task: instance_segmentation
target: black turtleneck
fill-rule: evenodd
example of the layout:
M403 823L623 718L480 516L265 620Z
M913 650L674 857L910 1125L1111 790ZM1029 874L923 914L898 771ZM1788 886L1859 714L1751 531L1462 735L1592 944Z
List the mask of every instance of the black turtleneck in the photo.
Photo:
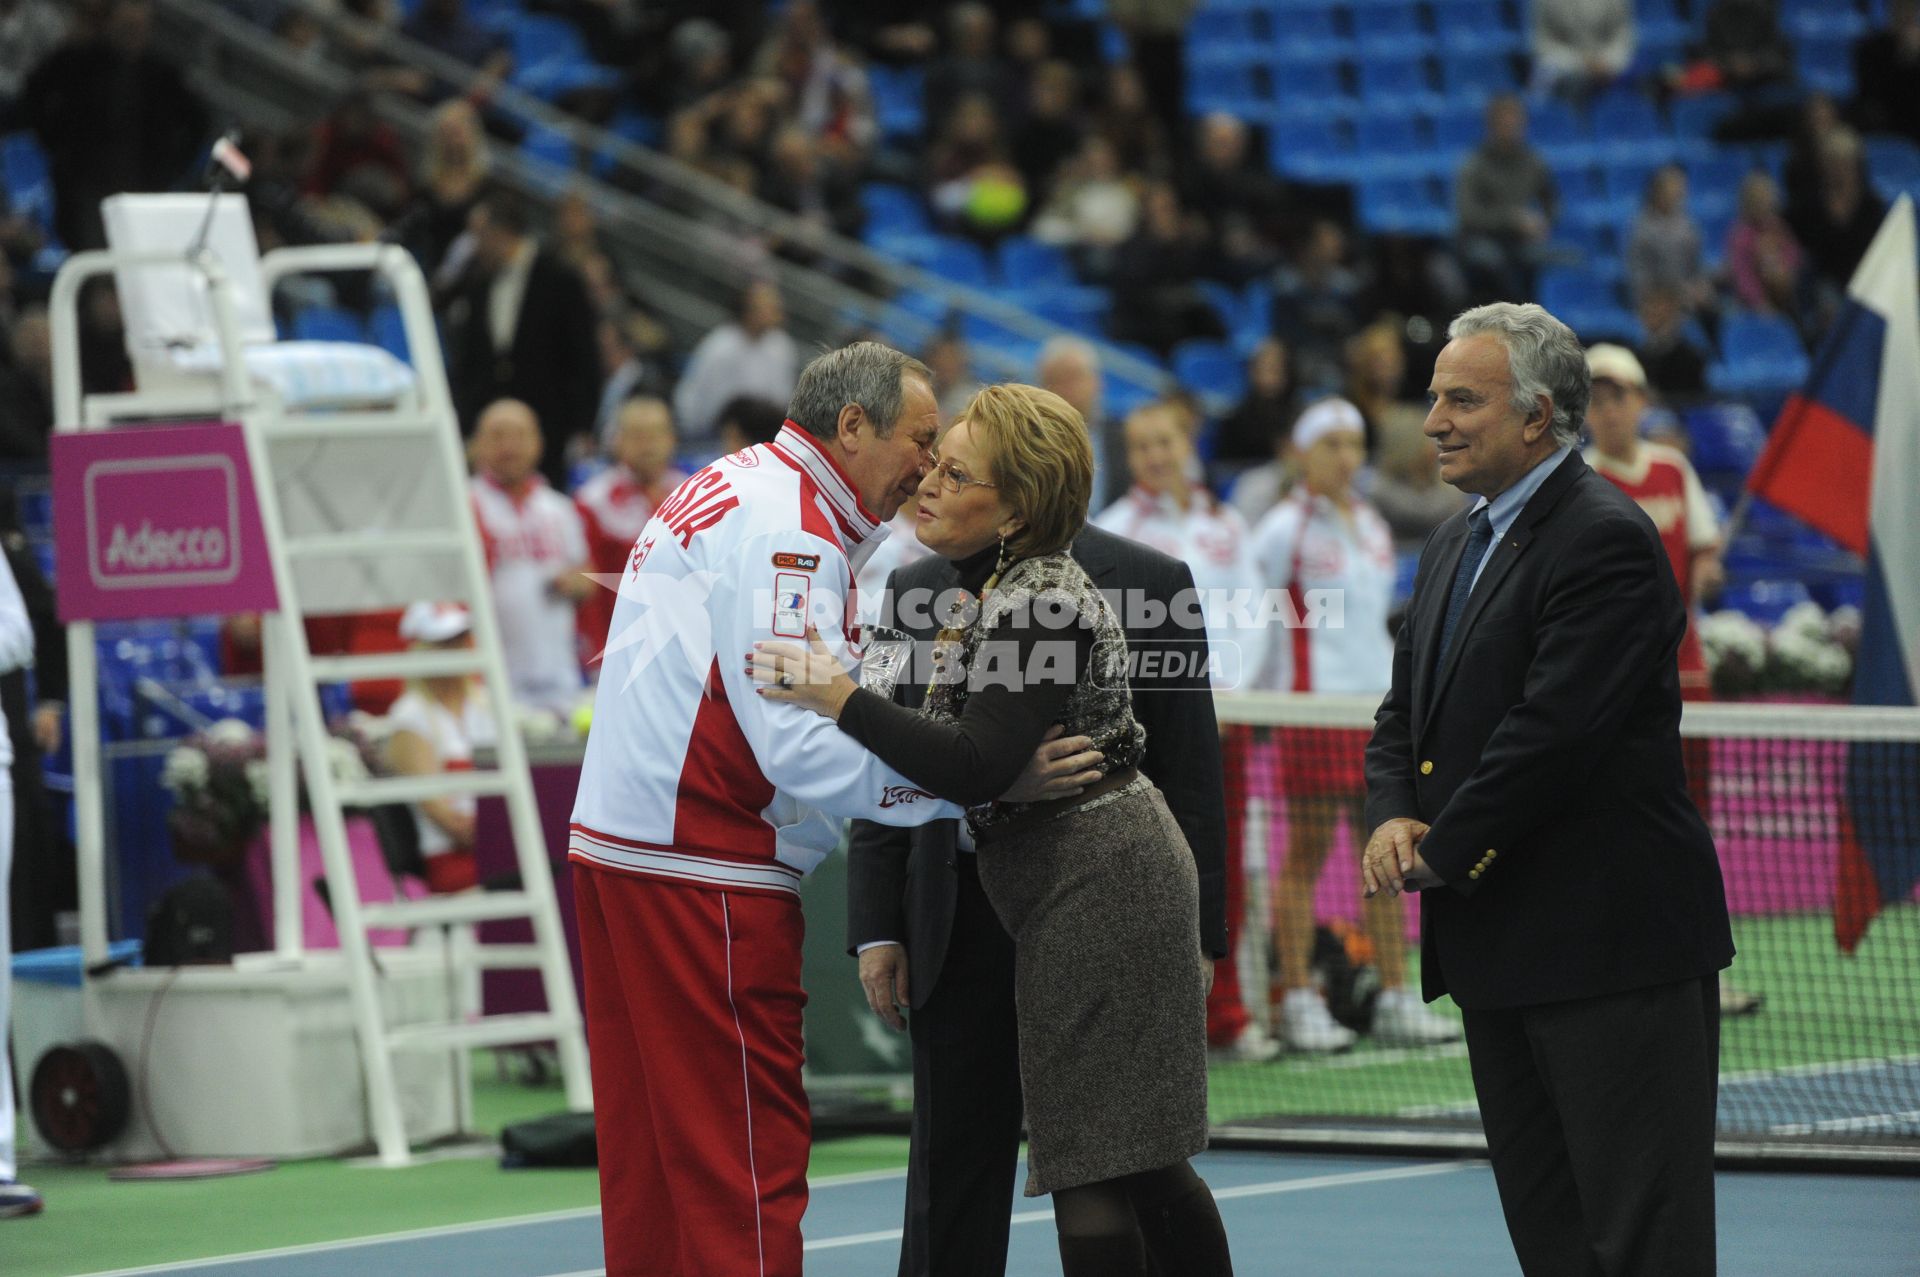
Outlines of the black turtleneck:
M1076 618L1063 625L1057 612L1038 618L1032 610L1019 608L1000 620L980 645L968 673L969 693L958 723L937 721L861 688L843 705L839 727L910 781L947 800L969 807L999 798L1018 778L1048 729L1059 720L1092 652L1092 629ZM999 547L991 546L977 554L954 562L961 588L976 595L993 572Z

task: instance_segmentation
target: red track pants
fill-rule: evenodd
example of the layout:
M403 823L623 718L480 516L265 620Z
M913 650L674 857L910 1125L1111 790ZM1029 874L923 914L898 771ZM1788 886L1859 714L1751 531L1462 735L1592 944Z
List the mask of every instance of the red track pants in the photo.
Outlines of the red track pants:
M802 1084L801 910L797 898L681 886L577 863L572 864L584 965L586 1013L595 1101L607 1277L798 1277L802 1268L801 1219L806 1206L811 1117Z
M1244 1000L1234 951L1246 916L1244 855L1249 749L1252 728L1234 724L1223 729L1221 740L1226 835L1225 884L1229 953L1214 963L1215 979L1207 1000L1207 1030L1210 1046L1231 1045L1251 1022Z

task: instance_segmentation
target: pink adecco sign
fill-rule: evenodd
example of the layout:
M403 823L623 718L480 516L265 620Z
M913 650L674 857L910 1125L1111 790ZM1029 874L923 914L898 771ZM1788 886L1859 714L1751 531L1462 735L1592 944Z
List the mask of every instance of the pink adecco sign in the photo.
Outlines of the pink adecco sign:
M276 594L240 425L208 423L187 425L133 426L55 434L51 442L59 613L62 621L141 619L275 610Z

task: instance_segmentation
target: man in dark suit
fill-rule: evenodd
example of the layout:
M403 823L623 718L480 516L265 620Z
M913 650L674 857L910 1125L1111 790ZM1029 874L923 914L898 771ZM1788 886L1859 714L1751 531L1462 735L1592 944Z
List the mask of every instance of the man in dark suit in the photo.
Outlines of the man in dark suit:
M914 1100L905 1230L900 1271L905 1276L999 1277L1005 1269L1022 1111L1015 1014L1013 946L981 890L971 848L957 821L901 830L855 820L850 847L849 948L859 954L860 977L872 1009L896 1029L907 1006L914 1068ZM1140 673L1133 681L1135 717L1148 731L1141 769L1161 790L1194 855L1199 876L1202 945L1215 960L1229 954L1224 902L1224 821L1218 730L1204 664L1206 632L1183 627L1181 613L1166 606L1194 583L1185 564L1088 524L1074 540L1071 552L1115 606ZM958 580L948 560L934 556L894 572L884 614L918 645L932 639L943 620L934 605ZM1049 745L1055 777L1070 778L1090 764L1083 737ZM917 708L926 688L903 676L895 698Z
M535 239L523 204L499 191L482 198L470 215L469 230L474 242L474 269L449 310L451 388L464 433L471 434L484 407L502 398L521 400L532 408L550 440L541 468L556 491L567 492L568 444L593 430L602 383L595 307L579 274Z
M1578 338L1539 306L1496 303L1460 315L1436 364L1426 433L1438 443L1442 479L1482 499L1429 537L1366 758L1370 839L1362 859L1366 891L1421 889L1423 983L1428 1000L1449 992L1462 1009L1472 1070L1507 1225L1523 1270L1530 1275L1641 1274L1680 1277L1714 1272L1713 1152L1718 1048L1717 975L1733 954L1723 887L1711 836L1687 794L1680 747L1677 651L1686 623L1678 587L1653 524L1573 450L1588 402L1590 378Z

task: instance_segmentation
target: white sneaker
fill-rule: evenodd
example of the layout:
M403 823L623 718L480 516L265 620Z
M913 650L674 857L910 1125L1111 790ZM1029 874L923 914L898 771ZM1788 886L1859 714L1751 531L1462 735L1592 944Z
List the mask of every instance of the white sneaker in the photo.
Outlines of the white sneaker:
M1287 993L1280 1008L1282 1033L1286 1045L1294 1051L1320 1053L1340 1052L1351 1048L1358 1035L1334 1020L1320 995L1312 989L1294 989Z
M1369 1036L1380 1044L1410 1046L1430 1045L1454 1041L1463 1036L1460 1025L1430 1011L1416 995L1404 989L1387 989L1381 991L1375 1004Z
M1240 1034L1229 1044L1211 1049L1213 1057L1224 1062L1238 1062L1261 1063L1271 1061L1279 1055L1282 1048L1258 1023L1250 1021Z

